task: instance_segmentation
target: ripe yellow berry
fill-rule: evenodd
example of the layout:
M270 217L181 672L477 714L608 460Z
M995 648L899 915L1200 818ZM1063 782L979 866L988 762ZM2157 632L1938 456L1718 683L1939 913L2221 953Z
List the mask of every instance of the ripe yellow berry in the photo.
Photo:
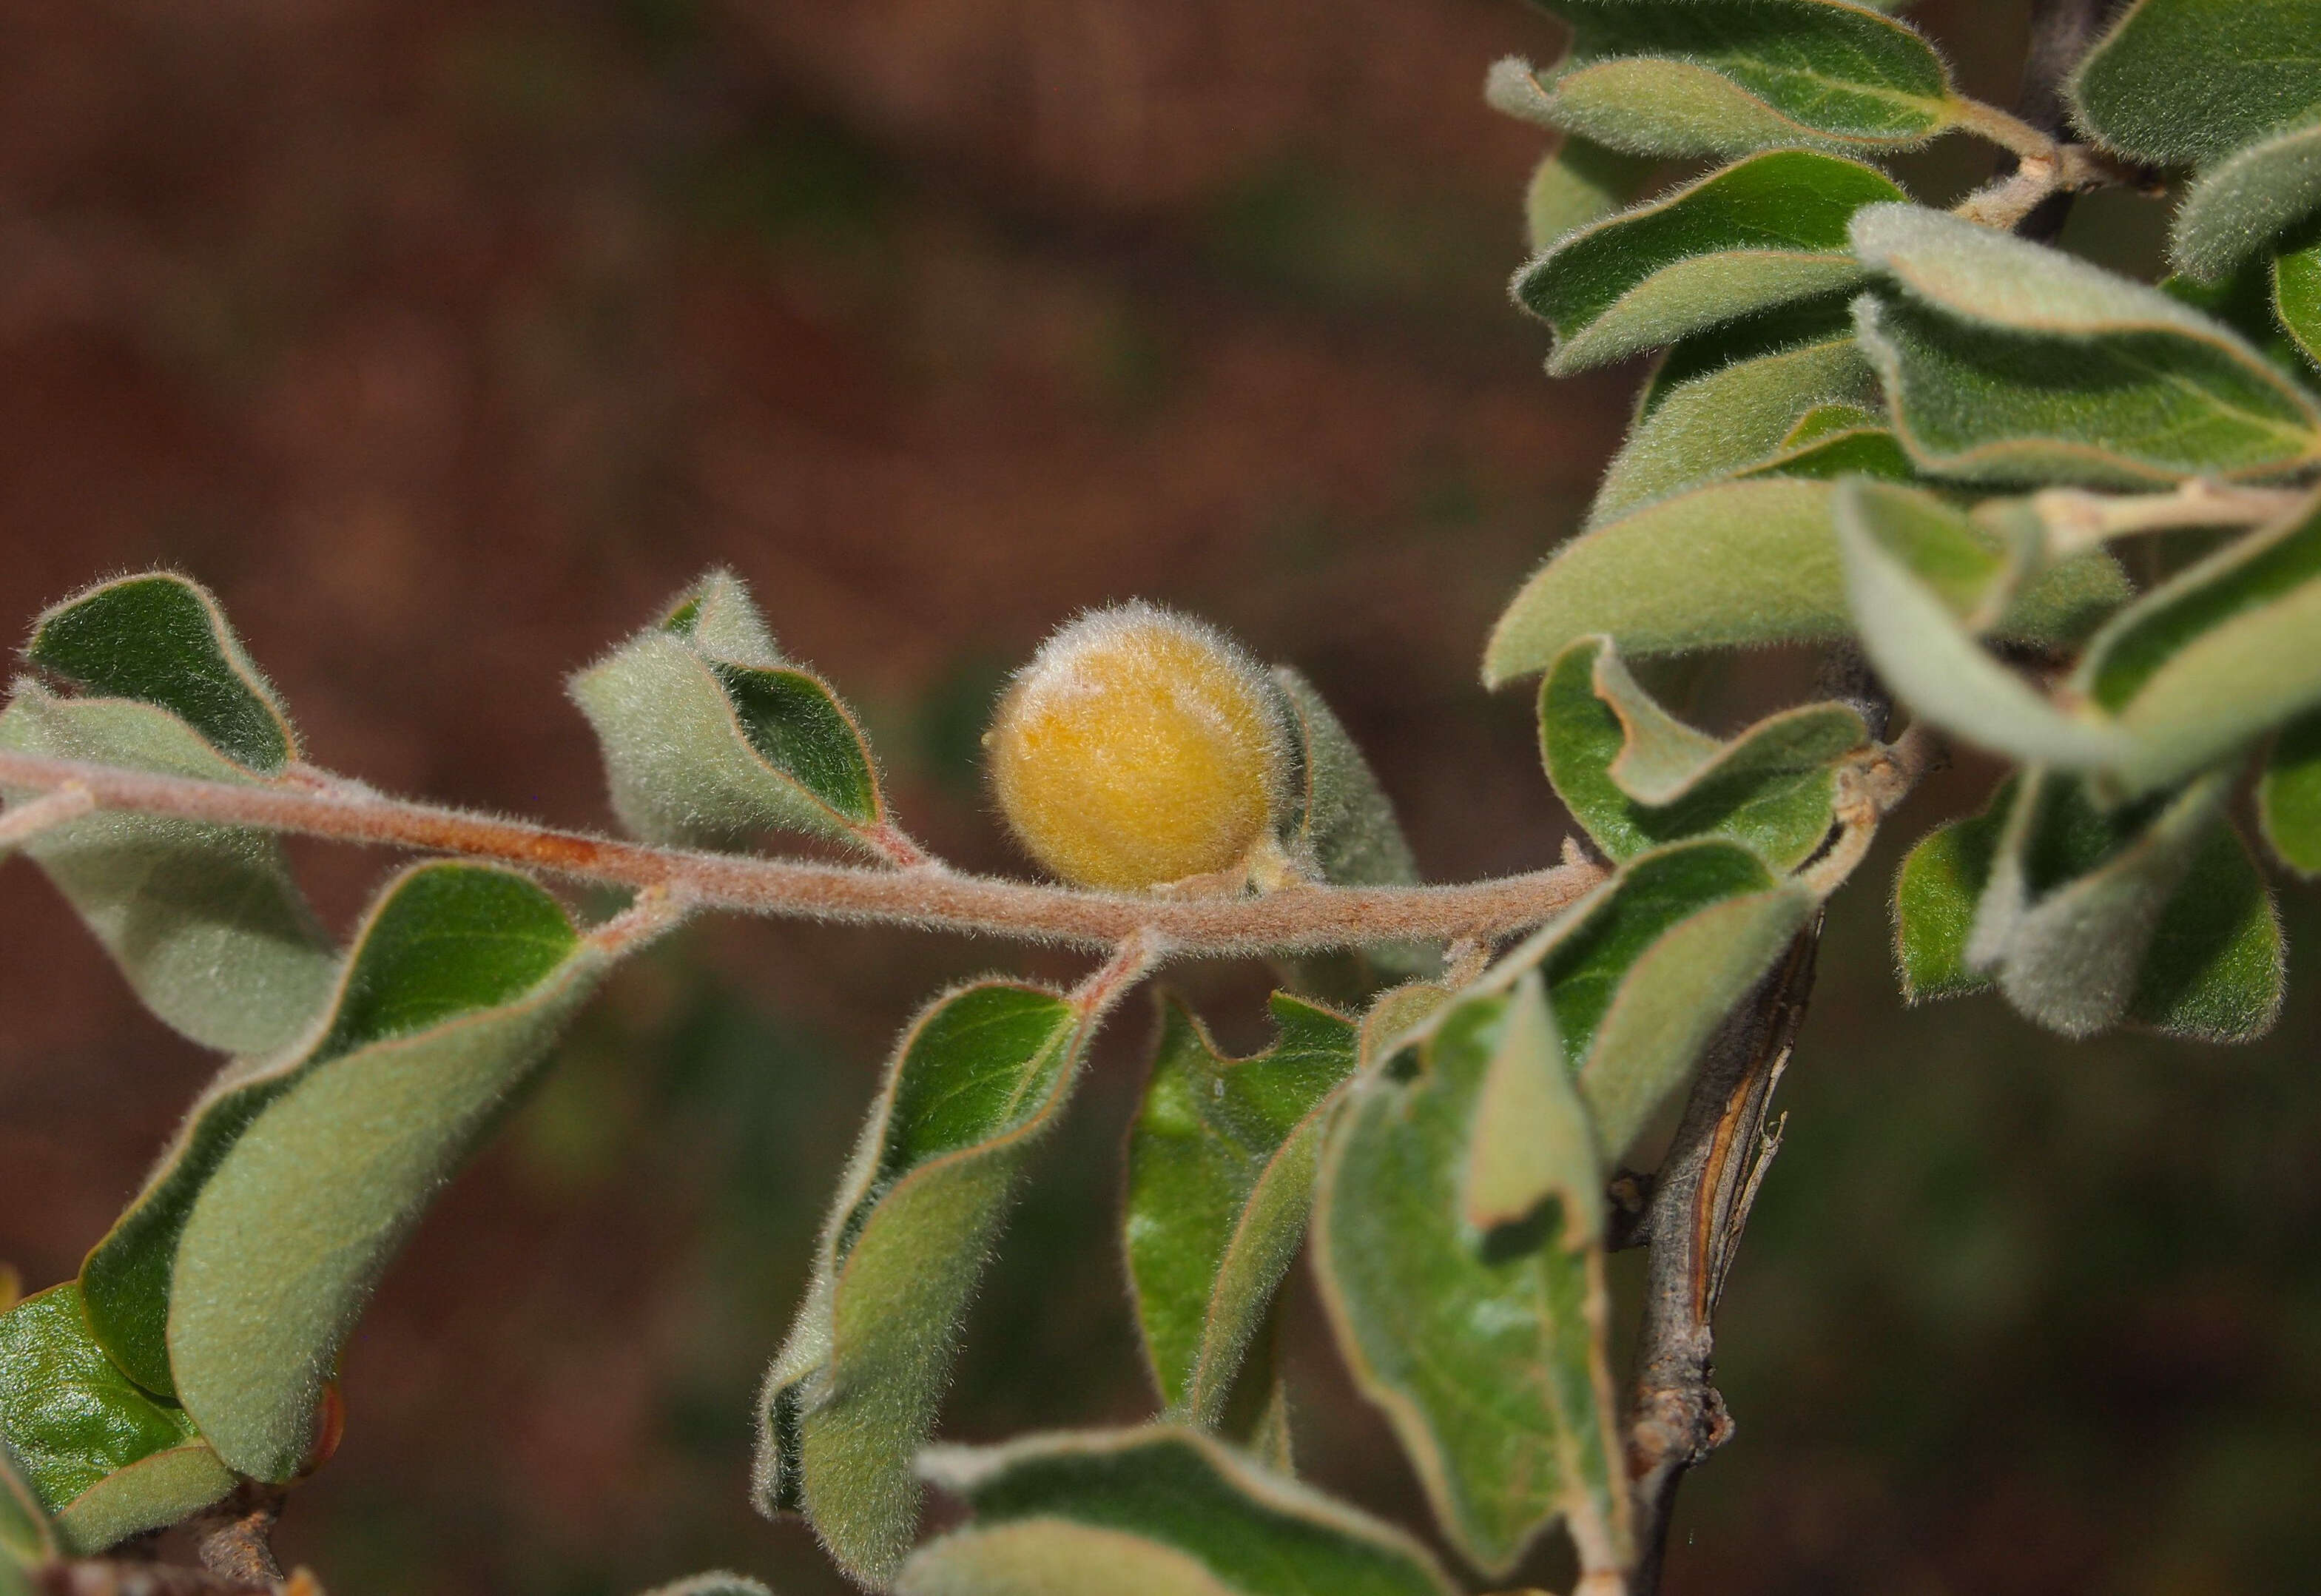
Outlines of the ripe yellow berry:
M1280 715L1266 672L1224 636L1203 625L1141 602L1082 616L1050 637L1005 694L985 740L991 781L1002 813L1030 853L1057 877L1078 885L1111 889L1139 889L1241 867L1269 836L1288 756Z

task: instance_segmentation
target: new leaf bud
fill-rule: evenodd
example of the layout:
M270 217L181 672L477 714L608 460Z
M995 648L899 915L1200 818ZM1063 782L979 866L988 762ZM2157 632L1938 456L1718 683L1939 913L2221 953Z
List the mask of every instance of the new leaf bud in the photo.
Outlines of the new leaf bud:
M1205 625L1139 601L1081 616L1051 636L1018 674L999 705L985 741L989 774L1001 811L1029 853L1059 879L1089 888L1130 891L1243 868L1268 840L1289 755L1276 701L1265 672L1225 635Z

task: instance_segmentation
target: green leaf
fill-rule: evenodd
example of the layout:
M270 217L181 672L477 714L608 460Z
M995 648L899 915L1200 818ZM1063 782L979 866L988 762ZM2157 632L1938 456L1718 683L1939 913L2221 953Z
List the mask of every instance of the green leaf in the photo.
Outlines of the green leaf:
M2219 278L2321 206L2321 117L2272 132L2198 175L2177 213L2170 239L2171 258L2185 271L2207 279Z
M1769 464L1789 449L1791 432L1815 409L1839 401L1875 403L1875 385L1847 330L1841 336L1730 364L1669 388L1639 421L1606 470L1588 519L1595 525L1677 491Z
M1626 862L1614 879L1501 962L1511 970L1537 959L1549 984L1554 1012L1607 1165L1626 1151L1687 1079L1723 1018L1762 975L1814 911L1813 894L1796 881L1777 881L1755 854L1719 838L1672 844Z
M850 712L823 679L782 659L738 579L721 570L704 579L663 620L570 679L568 689L596 731L603 749L614 809L632 833L654 842L731 846L765 830L800 831L859 843L885 825L884 801L867 742Z
M1637 4L1633 0L1550 0L1574 28L1570 51L1543 83L1544 114L1557 124L1641 154L1731 156L1774 147L1822 144L1863 149L1894 149L1925 141L1950 124L1953 105L1943 62L1908 25L1843 0L1697 0L1678 4Z
M1902 199L1901 190L1878 170L1843 159L1801 150L1779 150L1742 160L1678 191L1573 233L1523 269L1514 283L1518 301L1553 325L1558 341L1548 369L1558 375L1625 356L1756 311L1844 287L1862 276L1847 243L1847 221L1861 205Z
M21 1582L23 1570L34 1569L57 1558L62 1551L52 1522L29 1482L29 1473L7 1440L5 1422L0 1422L0 1591L29 1592L33 1587L23 1582L12 1589L7 1582L13 1573Z
M126 1379L89 1334L77 1286L68 1281L27 1299L0 1317L0 1432L43 1511L51 1516L66 1549L83 1555L99 1551L131 1535L176 1523L228 1492L235 1481L183 1411L157 1401Z
M1823 704L1786 711L1756 724L1730 743L1720 742L1670 718L1637 687L1607 639L1586 638L1574 643L1558 659L1543 681L1540 712L1543 763L1559 796L1606 855L1619 862L1675 839L1710 834L1727 835L1751 848L1776 870L1788 871L1804 861L1824 840L1831 825L1835 763L1868 740L1860 714L1844 705Z
M763 1582L727 1571L714 1571L690 1576L656 1588L642 1596L773 1596Z
M1419 880L1417 868L1392 807L1363 754L1322 697L1300 673L1285 665L1273 670L1297 766L1291 780L1291 801L1279 828L1289 854L1329 883L1343 885L1408 885Z
M904 1570L896 1588L906 1596L1066 1596L1106 1591L1126 1596L1452 1596L1456 1589L1424 1549L1397 1530L1276 1473L1197 1432L1156 1426L1137 1429L1031 1436L997 1448L930 1448L920 1465L930 1482L969 1500L975 1522L922 1547Z
M2245 1040L2270 1028L2281 999L2280 942L2269 901L2241 845L2221 821L2233 772L2210 772L2176 796L2105 812L2090 801L2082 784L2052 772L2034 770L2014 792L1966 948L1968 966L1994 974L2003 994L2025 1016L2067 1035L2082 1036L2126 1020L2208 1040Z
M1577 637L1607 633L1625 656L1648 656L1697 648L1817 640L1843 634L1843 593L1829 516L1830 488L1817 482L1770 479L1716 484L1676 494L1570 539L1525 584L1496 625L1486 652L1483 678L1491 687L1543 670Z
M2321 713L2291 722L2283 728L2270 754L2258 789L2257 806L2263 835L2277 858L2307 880L2321 876Z
M2000 836L2011 784L1984 814L1949 822L1930 832L1912 848L1898 874L1894 892L1897 960L1904 999L1912 1005L1980 990L1991 985L1989 977L1968 967L1965 953L1978 905L1985 889Z
M2228 826L2212 826L2195 844L2183 880L2161 908L2121 1018L2134 1026L2209 1041L2244 1041L2269 1029L2282 997L2282 939L2265 889L2244 845ZM2023 784L2010 778L1981 815L1947 824L1923 838L1906 861L1896 885L1897 951L1906 999L1914 1003L1984 990L1992 980L1967 962L1969 940ZM2043 889L2078 871L2098 868L2120 844L2120 831L2068 785L2043 799L2049 807L2038 826L2017 836L2016 881L2034 876Z
M1568 234L1610 215L1635 202L1657 163L1606 148L1582 139L1562 136L1537 164L1526 186L1525 209L1527 239L1533 253L1543 251Z
M2144 0L2127 12L2082 60L2066 87L2080 125L2112 149L2154 164L2194 164L2215 160L2321 102L2321 6L2313 0Z
M1270 999L1279 1039L1263 1053L1238 1061L1221 1056L1195 1017L1174 1002L1165 1003L1152 1076L1129 1141L1124 1240L1131 1282L1147 1355L1168 1411L1206 1429L1219 1425L1242 1358L1304 1236L1323 1121L1336 1089L1354 1070L1358 1035L1353 1021L1286 993Z
M831 1211L812 1284L762 1391L755 1495L762 1511L803 1510L839 1564L860 1581L883 1583L899 1567L915 1526L920 1495L910 1461L929 1432L950 1369L960 1322L1029 1146L1058 1116L1093 1027L1093 1017L1063 996L1038 987L996 980L969 984L934 1000L906 1031Z
M23 654L29 663L65 679L86 696L148 702L176 716L225 757L253 772L272 776L300 755L296 733L278 699L246 652L212 594L174 573L149 573L103 583L42 613Z
M445 862L414 866L387 886L362 926L331 1006L305 1044L273 1057L232 1063L198 1102L159 1168L84 1265L81 1281L91 1324L113 1357L141 1385L178 1399L223 1458L243 1473L271 1481L291 1478L308 1455L314 1411L345 1336L405 1234L532 1071L558 1030L610 964L612 947L577 933L554 898L526 878L495 867Z
M1491 687L1544 669L1577 637L1608 634L1625 656L1635 658L1700 648L1825 640L1851 632L1844 579L1831 517L1832 487L1825 482L1776 478L1716 484L1679 493L1568 541L1529 580L1497 622L1485 653L1484 679ZM1998 628L2003 635L2043 642L2083 636L2094 618L2125 597L2125 579L2107 556L2061 563L2025 588Z
M1857 335L1885 385L1902 444L1923 470L1967 479L2142 485L2192 475L2258 476L2290 471L2321 458L2321 415L2302 389L2226 327L2171 296L2053 251L1922 206L1867 206L1853 218L1852 242L1862 260L1892 278L1907 296L1865 296L1856 302Z
M1518 976L1496 1048L1479 1090L1461 1190L1461 1212L1478 1235L1531 1220L1551 1199L1571 1228L1572 1244L1597 1245L1602 1238L1604 1172L1597 1156L1593 1127L1577 1093L1542 980L1536 969Z
M2307 360L2321 368L2321 238L2301 244L2276 257L2271 267L2273 305L2278 322Z
M1973 524L1929 493L1857 479L1839 485L1836 497L1839 539L1861 646L1886 685L1928 721L1975 743L2017 759L2081 769L2117 767L2135 752L2133 738L2115 725L2062 710L1981 647L1958 614L1958 599L1978 602L2000 563L1978 538Z
M335 955L293 880L278 839L259 831L122 812L101 812L43 831L23 844L106 948L141 1001L168 1025L205 1045L244 1053L266 1053L295 1039L324 1001L335 975ZM258 780L162 707L120 698L65 699L25 680L0 718L0 748L240 785Z
M1656 361L1639 397L1635 419L1640 423L1652 415L1674 389L1697 378L1739 363L1834 342L1850 342L1852 337L1852 288L1845 288L1757 313L1678 341Z
M2262 254L2247 260L2218 280L2207 282L2181 272L2172 273L2157 285L2161 291L2226 324L2263 354L2280 370L2298 383L2311 380L2311 363L2281 324L2275 304L2274 256Z
M2281 520L2227 544L2171 579L2116 616L2091 640L2073 685L2134 738L2133 753L2116 767L2132 790L2149 791L2225 755L2321 701L2321 496L2316 496Z
M1479 1234L1467 1219L1466 1164L1487 1083L1503 1050L1553 1033L1519 1017L1523 991L1468 997L1445 1008L1422 1035L1411 1079L1393 1068L1361 1079L1329 1134L1315 1219L1316 1263L1328 1314L1358 1386L1387 1413L1447 1537L1470 1561L1493 1576L1509 1572L1540 1532L1564 1518L1587 1569L1624 1566L1629 1555L1625 1481L1605 1349L1603 1264L1593 1217L1549 1208L1525 1222Z
M2286 996L2286 944L2270 893L2246 843L2229 822L2211 829L2198 846L2184 882L2162 911L2125 1018L2131 1025L2204 1042L2241 1044L2269 1033L2277 1021Z

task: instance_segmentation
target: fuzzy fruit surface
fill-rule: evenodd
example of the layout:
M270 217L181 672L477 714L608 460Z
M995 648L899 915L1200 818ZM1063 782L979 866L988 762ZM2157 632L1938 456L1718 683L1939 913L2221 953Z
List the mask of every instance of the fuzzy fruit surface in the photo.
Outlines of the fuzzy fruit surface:
M1265 674L1225 637L1203 625L1140 602L1081 616L1045 643L1002 699L986 742L991 780L1003 814L1030 853L1060 879L1093 889L1133 890L1234 869L1267 834L1287 757L1279 715Z

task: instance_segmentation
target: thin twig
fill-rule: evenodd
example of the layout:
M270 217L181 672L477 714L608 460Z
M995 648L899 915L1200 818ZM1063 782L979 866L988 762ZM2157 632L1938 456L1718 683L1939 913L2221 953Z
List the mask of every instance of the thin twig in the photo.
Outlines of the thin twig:
M2257 524L2293 512L2313 498L2309 489L2248 487L2195 477L2168 492L2126 495L2098 493L2074 488L2048 488L2032 495L2031 506L2045 527L2048 555L2058 559L2098 544L2113 537L2181 528Z
M1154 932L1175 952L1201 954L1308 951L1388 941L1502 937L1543 922L1604 879L1604 868L1585 860L1499 880L1437 887L1340 888L1313 886L1254 897L1183 898L1090 892L954 872L939 866L883 870L658 847L385 797L349 784L323 791L208 781L0 751L0 789L51 790L78 782L97 807L504 862L570 877L642 888L663 887L691 906L836 921L888 923L1081 945L1115 945L1139 931Z

